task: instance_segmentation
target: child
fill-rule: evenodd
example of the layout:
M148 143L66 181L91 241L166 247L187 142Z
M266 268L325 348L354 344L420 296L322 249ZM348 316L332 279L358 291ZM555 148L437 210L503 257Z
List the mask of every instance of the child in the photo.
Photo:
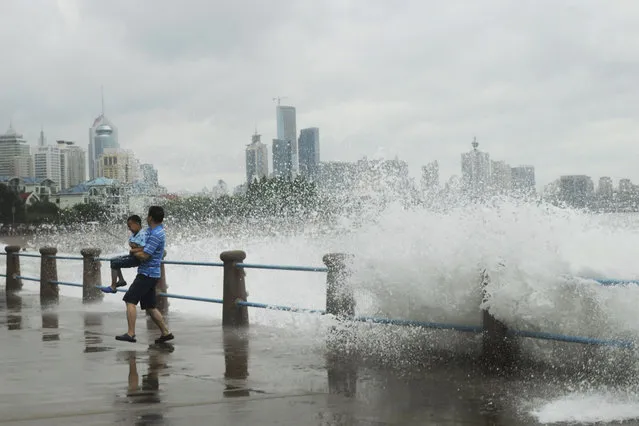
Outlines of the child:
M132 268L140 265L140 261L132 254L118 257L111 259L111 269L112 281L111 286L102 287L102 291L109 293L117 293L117 287L127 286L127 282L125 281L120 268ZM131 252L134 252L143 250L146 243L146 231L142 229L142 225L141 218L137 215L132 215L127 220L127 225L132 234L129 240L129 245L131 249Z

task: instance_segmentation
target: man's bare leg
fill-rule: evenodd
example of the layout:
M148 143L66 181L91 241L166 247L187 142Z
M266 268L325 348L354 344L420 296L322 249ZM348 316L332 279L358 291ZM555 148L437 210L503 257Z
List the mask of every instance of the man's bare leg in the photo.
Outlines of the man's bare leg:
M136 320L137 312L136 305L130 303L126 303L126 313L128 326L128 330L127 334L132 337L135 336L135 332Z
M163 337L171 333L170 332L164 321L163 317L161 313L157 308L155 308L147 310L147 312L155 324L157 325L161 332Z

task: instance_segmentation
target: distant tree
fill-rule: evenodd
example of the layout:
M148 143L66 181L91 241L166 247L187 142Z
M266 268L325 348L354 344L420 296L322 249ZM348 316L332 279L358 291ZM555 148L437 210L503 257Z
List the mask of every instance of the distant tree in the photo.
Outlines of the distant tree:
M82 204L77 204L70 208L64 209L59 213L59 221L64 224L81 223L96 221L101 223L110 221L111 216L109 210L103 205L96 203L80 203Z
M194 196L173 200L169 200L163 205L168 214L174 221L183 222L210 222L214 223L233 222L244 220L248 218L285 218L306 221L321 205L315 184L300 177L291 181L279 178L264 178L248 184L245 194L225 195L214 198L202 196Z
M26 221L29 223L39 224L42 223L52 223L58 221L59 217L60 211L57 205L53 203L46 201L38 201L31 205L26 207Z
M15 220L16 223L22 223L25 219L25 215L24 204L19 195L6 185L0 183L0 222L5 223L11 223Z

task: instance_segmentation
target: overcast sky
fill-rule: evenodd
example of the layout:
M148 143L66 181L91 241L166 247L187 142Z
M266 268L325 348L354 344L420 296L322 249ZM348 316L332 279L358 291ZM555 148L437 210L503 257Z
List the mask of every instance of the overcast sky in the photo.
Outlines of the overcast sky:
M596 180L601 176L628 177L639 184L639 1L449 0L267 0L199 1L131 0L1 0L0 50L3 56L0 71L0 132L13 120L15 128L34 144L42 125L49 141L67 138L87 147L89 126L100 111L100 86L104 84L106 115L118 126L121 147L133 150L142 162L151 162L158 168L161 182L171 190L210 187L220 178L235 186L245 179L244 149L256 127L270 150L275 133L275 96L288 97L281 102L297 107L297 128L320 127L321 161L396 157L407 160L415 176L422 164L438 159L443 181L460 171L460 157L476 135L482 150L513 165L534 164L539 187L564 174L589 174Z

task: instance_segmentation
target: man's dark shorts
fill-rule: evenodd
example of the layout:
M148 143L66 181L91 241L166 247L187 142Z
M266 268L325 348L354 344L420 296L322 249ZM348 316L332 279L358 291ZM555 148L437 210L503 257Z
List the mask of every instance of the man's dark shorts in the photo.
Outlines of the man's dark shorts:
M136 267L140 265L140 260L135 257L136 256L130 255L126 255L111 259L110 265L111 269L131 268Z
M138 273L135 279L122 299L127 303L130 303L136 305L139 301L142 310L155 308L157 306L156 297L156 285L160 278L152 278Z

